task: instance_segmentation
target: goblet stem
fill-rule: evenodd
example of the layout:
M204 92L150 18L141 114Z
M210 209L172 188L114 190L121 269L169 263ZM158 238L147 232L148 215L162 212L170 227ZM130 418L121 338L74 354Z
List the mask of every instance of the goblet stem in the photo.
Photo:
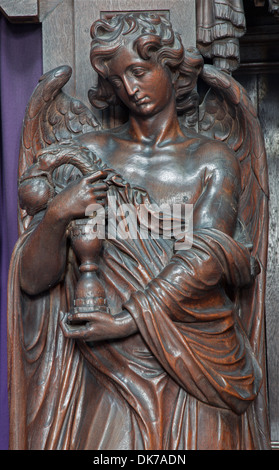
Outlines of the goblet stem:
M81 274L76 287L74 305L73 309L74 313L95 312L93 311L108 312L105 290L97 274L98 268L96 261L99 257L102 246L102 240L99 239L90 227L88 223L88 219L81 219L71 222L69 229L69 233L72 246L78 258L81 262L79 269Z

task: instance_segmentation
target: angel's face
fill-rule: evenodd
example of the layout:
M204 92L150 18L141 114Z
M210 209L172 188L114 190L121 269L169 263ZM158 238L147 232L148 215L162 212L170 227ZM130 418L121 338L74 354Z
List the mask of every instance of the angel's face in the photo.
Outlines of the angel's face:
M174 92L170 72L168 68L163 66L153 59L143 60L129 43L127 46L121 46L117 53L107 64L108 74L108 79L119 98L128 108L132 113L147 116L153 115L159 112L169 104L171 98L174 96Z

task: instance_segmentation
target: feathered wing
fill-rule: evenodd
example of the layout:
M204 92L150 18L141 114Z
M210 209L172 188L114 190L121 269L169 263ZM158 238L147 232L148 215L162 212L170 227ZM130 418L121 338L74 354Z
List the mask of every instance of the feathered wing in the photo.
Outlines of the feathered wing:
M40 150L48 146L93 130L97 130L101 128L100 124L90 109L85 106L81 101L71 97L63 92L62 88L70 79L72 72L71 66L61 66L48 72L41 77L38 84L31 97L26 110L22 131L18 173L19 179L29 167L36 162L36 156ZM19 234L23 233L28 226L32 217L27 215L19 206L18 213Z
M245 89L229 75L219 71L214 66L205 65L202 74L202 78L211 88L207 94L200 108L199 130L202 134L224 142L234 151L240 163L241 173L241 193L239 209L240 216L245 225L252 244L252 255L260 264L261 272L256 278L256 285L260 282L259 296L252 307L256 310L264 308L264 291L267 257L268 231L268 186L267 163L263 136L256 112ZM243 311L242 319L255 350L261 324L254 321L254 316Z
M258 261L261 271L256 277L254 284L243 291L239 300L241 321L246 331L254 352L263 370L265 377L265 291L268 239L268 201L269 197L267 161L261 127L255 110L245 89L229 75L218 70L213 66L205 65L202 74L203 79L210 88L200 108L199 132L209 137L225 142L235 153L240 163L241 175L241 194L239 208L239 215L246 227L252 246L252 258ZM264 385L261 393L263 400L266 401L266 390ZM258 405L258 413L265 413L263 405ZM266 419L262 415L262 423Z

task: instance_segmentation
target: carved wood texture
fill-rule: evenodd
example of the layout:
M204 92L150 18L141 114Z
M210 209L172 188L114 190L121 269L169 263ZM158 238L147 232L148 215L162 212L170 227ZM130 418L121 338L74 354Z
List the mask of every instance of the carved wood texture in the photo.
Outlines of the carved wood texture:
M107 0L100 1L80 0L57 0L36 2L31 0L27 2L14 2L2 1L1 6L8 15L13 5L18 4L14 20L24 16L29 21L42 21L44 38L44 71L49 70L59 65L68 64L74 68L73 77L65 89L67 93L80 99L86 103L88 89L97 78L89 66L89 29L93 20L110 11L134 10L135 1L121 0L117 1ZM278 213L279 201L277 191L277 179L279 168L276 156L279 142L278 123L278 112L276 86L277 74L271 74L254 76L239 74L238 78L248 90L258 112L264 133L269 165L270 197L269 259L267 278L267 294L266 298L267 312L267 341L271 434L274 445L279 439L279 400L277 391L279 380L278 362L279 352L278 342L279 332L277 317L279 299L276 285L279 275L278 264ZM195 33L195 11L189 7L195 3L188 0L188 9L185 5L185 0L175 0L171 1L159 0L141 0L140 5L143 10L165 10L169 12L174 28L179 31L185 44L194 43ZM185 29L185 16L190 27ZM265 2L256 2L257 6L261 6ZM81 70L87 74L79 73Z

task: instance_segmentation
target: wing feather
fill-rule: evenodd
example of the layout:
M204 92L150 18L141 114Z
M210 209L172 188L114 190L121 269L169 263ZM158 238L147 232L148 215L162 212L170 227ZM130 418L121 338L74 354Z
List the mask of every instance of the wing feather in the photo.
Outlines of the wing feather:
M29 166L36 162L36 157L39 151L52 144L55 144L87 132L102 129L100 124L90 109L85 106L81 101L71 97L63 92L62 88L69 80L72 74L72 69L68 66L62 66L48 72L41 77L31 97L27 107L24 119L22 131L18 173L19 180ZM30 223L31 217L26 214L19 206L18 213L19 232L22 233Z
M251 346L263 372L264 381L256 401L253 404L255 412L253 416L257 416L257 425L263 440L263 447L269 444L266 437L269 433L266 373L265 316L265 294L269 223L268 204L269 195L267 162L263 136L256 112L245 89L229 75L219 71L212 66L206 65L202 74L205 81L211 88L201 107L200 132L208 136L224 141L235 152L240 164L242 189L239 207L239 214L246 227L252 243L252 262L256 259L260 266L261 271L255 278L253 285L242 290L239 296L239 317L249 339ZM221 106L225 112L225 116L218 114L216 108ZM207 115L214 109L213 119Z
M252 244L252 255L260 264L261 272L256 278L255 284L245 292L246 299L242 299L241 317L255 352L260 355L261 341L264 325L264 305L268 234L268 183L267 162L263 136L257 114L246 91L234 78L210 65L205 65L202 74L203 80L211 87L201 105L199 128L200 132L209 137L223 141L234 151L240 163L242 188L241 193L239 209L240 216L246 227ZM221 107L222 111L217 110Z

